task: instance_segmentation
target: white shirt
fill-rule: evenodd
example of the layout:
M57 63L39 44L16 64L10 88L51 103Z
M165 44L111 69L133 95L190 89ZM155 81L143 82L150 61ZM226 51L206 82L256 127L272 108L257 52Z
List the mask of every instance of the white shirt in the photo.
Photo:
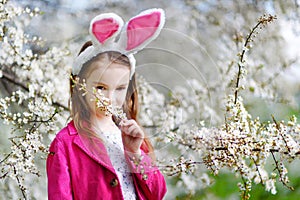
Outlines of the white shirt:
M124 152L123 144L122 142L121 131L119 130L117 131L112 131L102 132L102 137L105 141L105 145L112 164L117 174L121 187L123 195L125 200L136 200L136 196L135 191L132 175L125 159Z

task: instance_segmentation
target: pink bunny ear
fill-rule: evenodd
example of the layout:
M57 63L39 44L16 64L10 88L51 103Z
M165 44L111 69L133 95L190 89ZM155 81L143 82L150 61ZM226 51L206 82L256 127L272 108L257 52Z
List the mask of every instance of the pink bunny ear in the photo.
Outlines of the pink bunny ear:
M115 23L113 19L104 19L97 21L93 23L92 32L99 42L103 44L105 41L106 40L110 37L118 30L119 26L119 24Z
M107 42L107 40L113 40L119 33L124 23L122 19L117 15L113 13L107 13L96 16L91 22L90 27L90 32L93 37L93 43L96 44L97 42L103 45L103 44Z
M150 9L141 13L130 20L127 24L126 30L127 32L127 39L126 50L131 52L134 48L138 50L143 48L149 43L157 37L161 30L163 26L165 21L164 12L162 9Z

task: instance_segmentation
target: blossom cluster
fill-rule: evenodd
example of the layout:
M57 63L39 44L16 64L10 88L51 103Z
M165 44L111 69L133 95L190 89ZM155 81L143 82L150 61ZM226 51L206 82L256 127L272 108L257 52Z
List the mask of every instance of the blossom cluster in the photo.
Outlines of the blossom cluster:
M222 167L226 167L237 173L241 177L242 181L239 185L244 199L247 199L250 191L252 182L264 184L267 191L271 191L272 195L276 193L274 182L275 182L276 175L284 185L288 186L289 180L287 176L287 170L283 161L291 161L300 156L300 127L294 115L288 123L280 122L272 122L264 123L260 122L259 118L252 119L251 115L247 112L243 105L242 99L239 97L235 104L233 96L229 96L226 106L227 110L226 115L226 123L219 128L210 129L204 128L192 132L179 139L180 143L196 151L199 151L204 164L216 175ZM265 167L266 163L269 158L273 159L277 175L273 172L269 173Z

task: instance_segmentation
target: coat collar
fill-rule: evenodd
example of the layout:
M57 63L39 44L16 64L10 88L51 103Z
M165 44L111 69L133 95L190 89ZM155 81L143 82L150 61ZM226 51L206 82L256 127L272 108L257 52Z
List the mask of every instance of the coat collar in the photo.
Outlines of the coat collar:
M68 130L70 135L75 135L75 137L73 141L73 143L77 146L88 156L99 164L105 167L114 173L115 173L114 169L112 165L103 142L100 141L100 139L88 138L83 138L85 137L79 135L77 130L76 129L73 121L71 121L68 125Z
M74 122L73 120L69 122L67 126L69 134L72 135L74 135L78 134L78 133L75 127Z

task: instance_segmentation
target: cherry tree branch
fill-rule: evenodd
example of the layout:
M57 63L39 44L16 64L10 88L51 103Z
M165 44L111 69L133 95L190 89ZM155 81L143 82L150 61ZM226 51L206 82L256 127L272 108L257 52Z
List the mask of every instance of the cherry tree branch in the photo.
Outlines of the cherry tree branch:
M13 84L20 87L24 90L28 92L29 90L29 88L22 82L21 82L11 75L6 72L2 71L2 79L3 79L10 82L10 83L14 83ZM66 111L70 110L69 109L68 107L58 102L53 102L53 105L63 108Z

